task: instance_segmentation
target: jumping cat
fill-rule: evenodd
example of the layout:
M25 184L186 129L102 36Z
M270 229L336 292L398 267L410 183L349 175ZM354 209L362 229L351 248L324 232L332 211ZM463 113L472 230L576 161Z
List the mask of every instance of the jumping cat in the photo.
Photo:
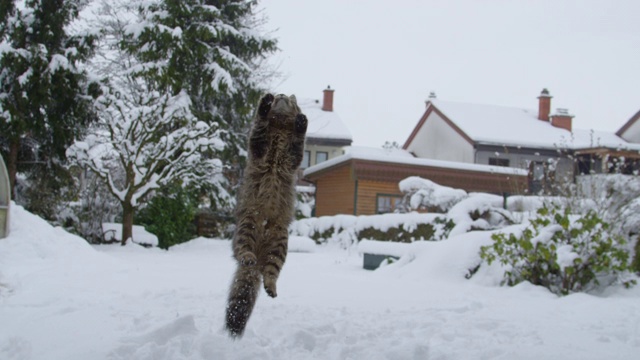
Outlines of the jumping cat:
M226 312L226 327L232 337L238 337L242 335L256 301L261 281L269 297L277 297L276 282L286 259L288 244L288 227L294 216L296 171L300 165L303 158L304 144L308 121L298 106L295 96L265 94L260 101L250 134L248 159L239 193L236 210L236 230L232 241L233 255L237 262L237 268L230 290Z

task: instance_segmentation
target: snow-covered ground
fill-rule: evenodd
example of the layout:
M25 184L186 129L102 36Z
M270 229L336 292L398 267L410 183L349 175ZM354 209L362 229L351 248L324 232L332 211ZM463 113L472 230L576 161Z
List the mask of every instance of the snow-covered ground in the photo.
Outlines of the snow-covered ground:
M69 360L107 359L491 359L638 359L640 355L640 285L630 290L612 288L601 294L576 294L560 298L545 289L524 284L511 288L497 286L502 276L495 267L484 267L469 281L463 277L478 261L478 247L489 242L488 232L464 233L441 242L410 244L410 251L397 262L373 271L362 270L362 255L356 251L327 246L312 248L300 238L295 239L303 252L290 252L279 283L277 299L261 294L243 339L232 341L222 329L228 285L234 269L229 241L197 239L167 251L115 245L92 247L81 239L53 227L19 207L12 206L10 237L0 240L0 359L12 360L23 359Z

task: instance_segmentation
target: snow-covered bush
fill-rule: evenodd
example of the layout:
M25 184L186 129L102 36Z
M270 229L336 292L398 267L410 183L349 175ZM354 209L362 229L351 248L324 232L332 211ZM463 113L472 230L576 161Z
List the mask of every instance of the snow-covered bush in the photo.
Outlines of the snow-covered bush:
M497 259L506 269L503 283L512 286L524 281L528 281L536 285L544 286L554 293L564 295L571 293L591 290L600 285L610 285L617 282L629 287L636 282L629 277L629 254L624 247L625 241L623 237L611 234L609 224L604 222L593 210L582 216L572 216L569 207L545 207L538 210L538 216L530 221L530 225L520 235L499 233L492 235L493 245L481 247L480 257L490 264Z
M514 218L511 212L504 209L504 198L501 196L483 193L473 193L453 206L448 212L447 216L455 225L450 234L455 235L477 230L490 230L497 229L520 222L521 219Z
M296 188L296 194L295 215L296 219L310 218L313 214L313 210L315 206L315 194L314 196L315 188L312 187L298 186Z
M633 267L635 271L640 273L640 242L639 238L640 232L640 177L636 175L627 175L619 174L606 174L583 176L577 178L575 193L576 197L589 200L602 219L610 223L614 231L623 236L630 242L629 251L634 248L635 256L633 262Z
M399 189L405 194L403 198L403 206L405 211L419 210L423 210L442 213L446 212L457 203L467 197L466 191L440 185L432 181L416 176L411 176L399 182Z
M361 216L346 215L326 216L296 220L289 227L289 235L309 237L318 243L335 243L347 248L357 243L362 239L370 239L382 241L403 242L410 242L424 240L437 241L446 239L455 224L450 220L441 214L431 214L410 213L402 214L361 215Z
M102 224L115 222L120 212L120 207L116 198L112 195L104 184L93 173L88 173L80 177L83 178L77 186L79 190L75 197L75 201L67 203L65 208L60 211L59 217L64 225L65 229L80 236L90 243L97 244L104 242Z

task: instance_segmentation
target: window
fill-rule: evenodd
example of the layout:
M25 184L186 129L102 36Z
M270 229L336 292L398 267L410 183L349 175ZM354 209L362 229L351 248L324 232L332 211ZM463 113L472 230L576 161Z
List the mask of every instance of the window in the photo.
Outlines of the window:
M376 209L376 213L380 214L392 212L397 209L401 202L402 198L401 196L393 195L386 195L378 194L377 196Z
M595 171L594 170L595 160L590 156L592 155L580 155L576 157L577 161L577 165L579 174L582 175L588 175Z
M315 164L318 164L327 160L328 158L328 152L322 152L318 151L317 153L316 151L316 160Z
M497 158L489 158L489 165L492 165L505 167L509 167L509 159Z
M300 167L304 169L304 168L308 168L310 165L310 151L304 151L304 153L301 165Z

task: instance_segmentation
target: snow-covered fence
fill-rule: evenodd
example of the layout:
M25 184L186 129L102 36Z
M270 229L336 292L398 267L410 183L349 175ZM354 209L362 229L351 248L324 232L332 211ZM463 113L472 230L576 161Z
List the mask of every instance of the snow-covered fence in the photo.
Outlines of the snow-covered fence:
M407 243L420 240L441 240L447 237L449 232L454 225L447 217L441 214L431 214L409 213L406 214L363 215L361 216L345 215L327 216L315 218L303 219L293 222L289 229L290 234L296 236L305 236L311 238L318 243L328 242L341 244L346 247L356 243L362 239L373 239L383 241L403 242Z

